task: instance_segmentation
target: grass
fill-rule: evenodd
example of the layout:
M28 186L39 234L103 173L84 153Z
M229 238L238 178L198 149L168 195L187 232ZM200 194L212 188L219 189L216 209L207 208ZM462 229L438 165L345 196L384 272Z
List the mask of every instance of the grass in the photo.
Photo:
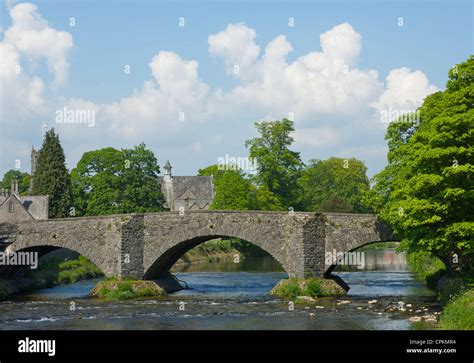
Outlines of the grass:
M334 281L322 278L309 278L305 279L295 278L290 278L279 282L271 292L272 295L287 299L294 299L299 296L306 296L314 298L316 297L333 296L341 295L345 293Z
M85 257L80 256L76 259L65 261L55 258L42 262L35 271L30 269L25 272L24 277L32 279L31 288L34 289L46 287L51 287L56 285L73 283L85 279L99 277L103 275L100 269Z
M439 328L447 330L474 330L474 289L470 289L455 298L444 307L439 323Z
M156 296L163 296L165 291L151 281L108 279L99 283L93 290L90 295L94 297L104 298L110 300L124 300Z
M469 275L457 276L453 276L447 275L447 271L443 263L437 258L426 252L418 252L407 254L408 265L411 271L415 274L416 278L424 282L430 288L437 291L438 295L438 300L444 308L438 324L438 328L449 330L474 330L474 276Z

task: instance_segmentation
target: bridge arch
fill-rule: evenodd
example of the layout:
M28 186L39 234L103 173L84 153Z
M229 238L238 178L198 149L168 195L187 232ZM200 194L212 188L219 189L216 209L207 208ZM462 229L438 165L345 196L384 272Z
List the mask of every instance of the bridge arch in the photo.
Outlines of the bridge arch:
M7 254L23 252L34 252L38 253L38 259L46 255L51 252L64 249L74 252L85 257L100 269L104 273L106 272L108 267L103 263L104 261L96 254L91 252L91 250L83 247L83 245L79 244L70 245L70 244L65 245L52 242L47 243L39 242L30 242L28 243L14 242L6 248L4 252ZM15 272L19 266L6 266L2 273L7 276Z
M189 251L194 248L208 241L220 238L236 238L243 239L235 236L221 235L208 235L204 236L198 236L178 243L159 256L144 273L144 279L153 279L158 278L167 274L175 263ZM286 261L279 256L275 251L271 252L262 247L258 244L252 241L244 240L260 248L277 261L288 274L289 266L285 266Z
M301 250L296 228L285 228L291 220L287 213L231 213L219 212L221 213L197 213L180 216L176 214L166 216L167 222L163 223L163 215L145 215L144 219L143 254L143 271L145 279L156 278L166 274L178 259L191 249L207 241L218 238L231 237L246 241L260 248L278 261L289 276L297 276L302 265L298 259L301 255L296 252Z

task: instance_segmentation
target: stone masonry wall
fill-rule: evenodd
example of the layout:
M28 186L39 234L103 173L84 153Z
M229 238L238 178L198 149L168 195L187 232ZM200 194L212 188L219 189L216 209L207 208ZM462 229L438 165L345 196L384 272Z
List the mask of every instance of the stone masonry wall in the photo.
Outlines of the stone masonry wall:
M8 253L25 249L36 250L41 254L48 252L53 248L67 248L81 254L89 259L101 269L106 276L145 278L157 278L168 272L169 268L188 250L208 240L221 237L234 237L253 243L267 252L277 260L291 277L321 276L331 267L324 264L325 251L337 250L345 252L368 243L393 239L389 228L372 215L271 212L253 211L200 211L200 212L170 213L129 214L99 217L74 218L19 222L14 225L0 224L0 243Z

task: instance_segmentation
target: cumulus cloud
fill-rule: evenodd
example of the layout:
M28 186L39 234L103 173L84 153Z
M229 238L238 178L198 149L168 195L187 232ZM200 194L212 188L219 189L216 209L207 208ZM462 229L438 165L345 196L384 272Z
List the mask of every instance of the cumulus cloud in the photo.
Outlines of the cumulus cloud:
M251 69L241 79L241 84L228 92L219 95L219 100L222 105L235 104L247 110L253 110L263 115L270 112L278 118L284 117L290 113L294 115L296 123L314 121L329 116L339 116L358 115L368 110L370 103L379 96L382 86L378 79L378 73L374 70L363 70L356 68L357 61L362 45L361 36L349 24L345 23L334 27L320 36L321 52L310 52L299 57L291 63L286 62L287 55L294 49L284 35L278 36L268 44L262 57L258 59L257 52L253 52L253 57L245 57L253 62L247 61L247 69ZM213 52L220 55L226 64L232 63L229 52ZM254 36L245 38L245 50L254 44ZM214 49L214 36L209 36L210 49ZM232 27L227 27L225 34L234 31ZM255 34L249 28L245 27L248 34ZM222 38L222 32L215 35Z
M208 49L210 54L218 56L224 59L225 61L228 73L239 74L246 74L248 67L254 63L260 52L260 47L255 43L256 31L246 26L242 23L237 24L228 24L226 29L216 34L210 35L208 38L209 47ZM239 72L235 72L237 68Z
M46 58L51 72L54 74L54 85L58 86L64 83L67 78L69 68L69 64L67 60L68 53L73 46L73 40L70 33L63 31L59 31L49 26L47 22L41 16L38 12L36 5L29 3L22 3L15 6L10 10L10 14L12 21L12 26L5 31L4 42L13 45L19 52L32 59L37 59Z
M320 148L321 147L331 147L338 146L341 137L340 133L336 130L328 127L323 127L321 128L300 128L296 129L293 135L295 142L298 146L307 146Z
M0 45L1 66L0 73L0 100L7 115L3 119L19 127L18 119L36 120L45 115L48 120L53 119L55 110L65 107L70 109L93 110L95 115L94 127L77 124L49 125L56 127L76 157L93 146L102 147L104 140L112 140L120 146L150 140L157 144L167 143L186 157L187 153L206 153L212 146L216 149L239 143L253 131L253 122L264 119L294 118L296 126L294 137L298 146L315 149L345 147L361 124L368 128L379 122L373 113L387 107L418 107L425 96L437 90L422 72L403 68L392 70L386 79L386 85L380 81L377 70L359 68L358 61L362 48L362 38L349 23L342 23L319 35L320 50L300 55L290 63L288 56L294 51L293 46L284 35L279 35L261 48L256 42L257 32L244 24L229 24L224 30L208 36L208 50L210 55L221 59L227 72L235 77L238 84L227 89L213 89L199 77L199 63L192 59L185 59L171 51L160 51L149 60L150 75L140 88L131 91L129 95L110 103L100 104L90 100L78 98L65 98L47 94L48 87L38 76L14 73L16 68L24 59L41 59L46 60L54 77L53 86L65 83L69 68L68 55L73 45L72 37L69 33L51 28L38 12L36 6L27 3L14 6L10 12L12 23ZM206 128L200 126L207 121Z
M436 86L430 84L426 75L422 72L418 70L414 71L406 67L392 70L386 78L386 88L377 101L373 106L382 115L386 115L387 121L391 121L399 115L410 112L414 112L422 103L425 97L439 90Z
M199 122L203 120L207 112L207 98L209 91L209 86L200 80L198 76L198 62L185 60L175 53L166 51L162 51L153 57L149 65L153 79L144 82L142 89L136 91L131 95L111 104L101 105L99 111L99 119L104 121L117 136L137 137L158 129L162 131L181 128L186 122Z

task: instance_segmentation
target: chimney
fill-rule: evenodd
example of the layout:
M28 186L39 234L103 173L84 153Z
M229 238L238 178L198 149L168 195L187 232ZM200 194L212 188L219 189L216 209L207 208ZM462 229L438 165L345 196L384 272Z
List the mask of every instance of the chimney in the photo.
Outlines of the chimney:
M172 178L172 176L171 171L172 167L168 159L164 167L165 172L164 175L164 179L166 182L170 182Z
M12 180L11 185L11 195L15 195L15 196L19 197L19 191L18 184L18 180Z

